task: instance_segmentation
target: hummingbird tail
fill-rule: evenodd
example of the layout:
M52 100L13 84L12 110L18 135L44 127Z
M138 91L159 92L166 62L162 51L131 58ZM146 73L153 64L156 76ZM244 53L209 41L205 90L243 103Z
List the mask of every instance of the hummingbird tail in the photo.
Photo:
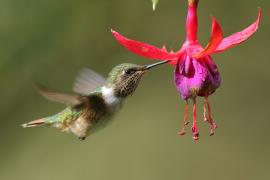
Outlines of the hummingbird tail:
M22 125L23 128L34 127L44 125L46 123L44 119L39 119L37 120L36 120L23 124Z

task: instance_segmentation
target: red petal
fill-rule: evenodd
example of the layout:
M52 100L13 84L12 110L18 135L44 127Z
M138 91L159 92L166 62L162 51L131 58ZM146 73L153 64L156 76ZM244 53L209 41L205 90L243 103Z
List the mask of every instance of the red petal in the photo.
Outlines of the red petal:
M246 40L254 34L257 30L260 22L261 16L261 9L259 9L258 16L257 20L252 24L250 26L246 28L242 31L236 33L226 38L224 38L218 47L215 52L221 52L232 47L241 43Z
M212 27L211 36L210 40L208 44L203 50L199 52L192 56L195 58L199 58L198 59L211 54L215 52L216 49L219 45L223 38L222 30L219 24L213 16L212 19Z
M167 59L171 59L179 55L176 53L168 53L165 48L160 49L154 46L141 42L129 39L117 32L112 30L112 33L118 42L126 48L132 52L136 54L147 58L154 59L163 60Z

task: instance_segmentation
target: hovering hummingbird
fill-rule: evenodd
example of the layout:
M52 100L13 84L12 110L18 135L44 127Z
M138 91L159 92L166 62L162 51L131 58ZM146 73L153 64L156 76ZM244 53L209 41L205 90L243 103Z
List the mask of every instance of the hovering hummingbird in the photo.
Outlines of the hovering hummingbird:
M87 136L89 132L92 132L107 124L111 120L113 115L119 110L122 105L124 99L133 93L137 87L141 78L145 72L156 66L169 62L171 60L168 60L144 66L126 63L118 65L112 69L107 79L89 69L83 69L79 74L75 81L73 89L74 93L63 93L52 90L38 84L36 88L40 94L46 98L46 99L67 105L65 109L57 114L47 117L39 119L23 124L22 127L34 127L44 125L52 126L65 132L71 132L77 136L80 140L84 140Z

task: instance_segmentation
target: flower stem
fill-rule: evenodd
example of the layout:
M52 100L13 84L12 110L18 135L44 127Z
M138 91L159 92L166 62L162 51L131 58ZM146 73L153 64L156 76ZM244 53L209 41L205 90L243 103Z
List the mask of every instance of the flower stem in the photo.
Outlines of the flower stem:
M197 6L197 5L199 1L200 0L188 0L188 4L190 5L194 5L193 4Z
M197 41L197 30L198 24L197 11L197 7L199 0L188 0L188 11L186 19L186 32L187 32L186 36L186 40L189 41Z

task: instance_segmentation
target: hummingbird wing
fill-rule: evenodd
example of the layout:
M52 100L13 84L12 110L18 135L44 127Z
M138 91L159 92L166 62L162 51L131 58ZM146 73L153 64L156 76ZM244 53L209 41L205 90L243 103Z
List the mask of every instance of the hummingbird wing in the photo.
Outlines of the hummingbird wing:
M85 97L77 94L70 93L66 93L58 92L54 90L52 90L42 85L38 84L36 84L35 87L36 90L43 96L47 99L51 101L57 102L65 104L69 106L77 106L83 103Z
M101 75L90 69L84 68L86 69L81 70L78 75L76 79L74 84L73 91L79 94L87 96L98 87L102 86L105 83L106 79Z

